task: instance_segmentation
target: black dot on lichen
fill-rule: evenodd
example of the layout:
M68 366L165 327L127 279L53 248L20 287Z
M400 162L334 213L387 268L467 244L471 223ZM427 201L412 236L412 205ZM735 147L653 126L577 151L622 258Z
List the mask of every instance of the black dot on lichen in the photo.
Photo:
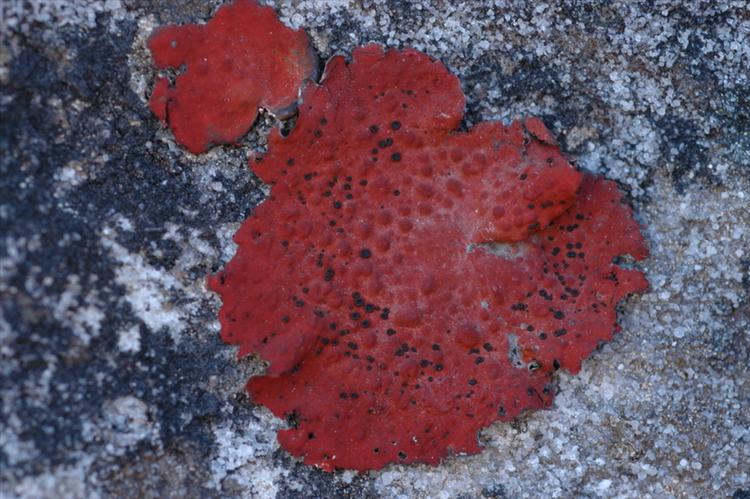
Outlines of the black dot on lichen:
M393 329L387 329L386 334L390 336L392 336L396 334L397 332Z
M392 121L390 127L394 130L399 130L401 127L401 123L398 121Z
M391 157L392 161L396 162L400 161L402 157L401 154L402 153L396 152L391 155Z
M375 134L379 131L379 127L376 125L371 125L369 128L370 132L374 134Z
M366 248L363 248L360 252L360 257L366 259L370 258L372 255L372 251Z

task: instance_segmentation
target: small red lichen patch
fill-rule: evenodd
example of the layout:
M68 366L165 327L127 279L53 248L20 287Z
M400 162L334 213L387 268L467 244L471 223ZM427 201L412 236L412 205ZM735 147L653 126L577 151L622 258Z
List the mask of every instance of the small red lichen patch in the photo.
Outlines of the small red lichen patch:
M574 373L600 341L611 339L616 323L616 305L625 295L647 288L642 273L612 264L619 254L641 259L648 253L637 226L614 183L576 171L565 159L542 122L534 118L511 124L483 123L466 132L457 132L465 102L457 79L440 64L413 50L384 52L379 46L356 49L349 64L340 56L329 61L322 83L306 88L298 122L289 137L271 136L268 156L254 161L253 170L272 186L270 198L258 207L237 233L238 253L209 283L224 299L220 316L223 340L240 346L240 354L257 353L270 363L267 375L251 379L247 387L253 399L296 424L278 434L280 442L291 453L328 471L336 468L375 469L390 463L436 463L451 453L478 453L477 431L496 420L508 420L526 410L550 406L553 397L552 372L561 367Z
M235 142L248 131L255 120L260 106L282 114L294 105L302 82L313 74L316 62L306 34L300 30L293 30L281 24L272 8L259 6L254 0L237 0L219 9L206 25L165 26L157 29L149 39L148 45L158 68L185 69L177 77L173 87L165 77L158 78L150 100L150 106L155 115L170 126L178 142L194 153L204 152L214 145Z

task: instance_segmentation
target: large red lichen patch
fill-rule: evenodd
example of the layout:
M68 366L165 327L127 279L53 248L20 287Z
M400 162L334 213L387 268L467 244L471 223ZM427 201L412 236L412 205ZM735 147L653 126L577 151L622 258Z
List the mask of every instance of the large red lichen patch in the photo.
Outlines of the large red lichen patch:
M616 305L625 295L647 288L643 274L612 263L619 254L643 259L647 251L637 225L614 183L578 171L568 163L539 119L511 123L483 123L466 132L458 131L465 103L458 81L439 63L414 50L384 52L379 46L357 49L349 63L339 56L329 61L321 84L306 88L297 125L289 136L272 135L268 154L251 166L272 188L270 198L258 207L237 233L238 253L209 284L224 300L220 316L223 340L240 346L241 354L256 353L269 362L267 375L251 379L247 387L253 399L294 424L278 434L283 448L322 468L376 469L393 462L435 464L451 453L478 453L477 431L496 420L508 420L526 410L550 406L553 397L552 372L561 367L575 373L599 342L610 339L616 326Z
M295 104L301 83L313 74L316 61L307 36L303 31L293 30L283 25L278 19L272 8L259 6L254 0L236 0L221 7L207 24L178 26L170 25L158 28L151 36L148 43L156 65L159 69L173 68L181 71L172 86L166 76L157 79L150 101L150 106L155 115L170 126L177 141L194 153L204 152L214 145L233 143L248 131L255 120L260 106L280 115Z

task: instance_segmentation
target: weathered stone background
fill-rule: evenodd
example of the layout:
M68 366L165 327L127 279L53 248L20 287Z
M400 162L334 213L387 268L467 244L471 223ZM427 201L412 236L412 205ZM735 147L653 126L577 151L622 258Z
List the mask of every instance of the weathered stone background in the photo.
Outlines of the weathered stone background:
M260 498L375 497L473 498L532 497L750 497L750 4L746 1L441 1L327 0L281 1L276 6L286 23L308 29L322 59L368 41L423 49L458 73L468 98L467 123L533 114L541 116L581 167L617 179L631 199L654 255L642 265L654 289L622 304L622 333L588 361L578 378L562 374L555 408L487 429L480 437L487 450L478 456L455 456L436 468L396 466L359 476L349 472L326 474L299 464L277 447L274 431L285 423L248 401L242 385L260 367L250 359L236 364L233 351L218 340L217 298L205 290L204 275L224 265L234 251L230 235L264 196L264 188L246 167L245 156L261 148L272 118L266 115L240 148L218 148L198 158L181 150L144 105L154 76L143 41L157 24L206 20L219 2L199 0L2 0L0 10L0 493L4 497L256 497Z

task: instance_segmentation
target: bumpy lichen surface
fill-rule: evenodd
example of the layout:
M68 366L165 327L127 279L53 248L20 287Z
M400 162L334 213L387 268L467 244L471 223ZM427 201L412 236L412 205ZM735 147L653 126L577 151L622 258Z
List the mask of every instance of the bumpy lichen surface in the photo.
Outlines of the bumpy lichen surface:
M647 252L638 227L613 182L579 172L566 161L542 122L534 118L508 125L483 123L468 131L458 131L465 102L458 81L441 64L414 50L392 51L370 46L355 50L350 63L340 56L329 61L321 84L306 88L297 125L289 136L272 135L267 156L253 160L252 169L272 187L270 198L258 207L237 233L238 253L209 283L224 299L220 315L223 340L240 346L241 354L256 353L270 363L266 375L251 379L247 387L253 399L294 424L278 436L285 449L322 468L376 469L392 462L436 464L449 453L478 453L477 431L497 420L508 420L526 410L550 406L553 397L552 372L561 367L574 373L600 341L610 339L616 326L616 304L626 295L648 286L642 274L612 263L619 254L641 259Z
M165 26L158 28L151 36L148 44L157 67L161 69L172 68L179 72L172 86L166 76L157 79L150 101L150 107L157 117L169 125L177 141L194 153L204 152L214 145L234 143L246 133L256 119L259 106L283 115L294 105L302 82L314 73L316 61L307 36L303 31L290 29L280 22L272 8L260 6L253 0L237 0L221 7L206 25Z

